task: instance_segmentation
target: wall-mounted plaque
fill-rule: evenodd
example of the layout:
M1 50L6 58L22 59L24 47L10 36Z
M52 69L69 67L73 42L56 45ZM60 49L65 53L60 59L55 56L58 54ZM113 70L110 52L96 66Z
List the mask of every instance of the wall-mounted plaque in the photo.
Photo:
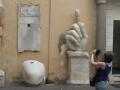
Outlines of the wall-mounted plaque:
M29 51L39 51L40 49L40 10L39 6L35 5L19 5L18 8L18 52Z

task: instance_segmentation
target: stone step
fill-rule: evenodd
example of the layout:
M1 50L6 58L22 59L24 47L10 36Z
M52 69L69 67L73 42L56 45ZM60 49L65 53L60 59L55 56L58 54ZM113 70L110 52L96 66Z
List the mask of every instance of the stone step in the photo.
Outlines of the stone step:
M110 84L116 85L120 85L120 74L115 74L117 75L112 75L110 78Z

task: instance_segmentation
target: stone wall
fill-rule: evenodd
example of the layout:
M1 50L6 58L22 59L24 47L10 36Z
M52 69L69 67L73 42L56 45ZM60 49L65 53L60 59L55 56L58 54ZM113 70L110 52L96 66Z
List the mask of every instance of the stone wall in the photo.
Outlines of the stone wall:
M49 77L53 80L59 68L59 61L58 57L59 55L57 46L60 33L68 29L69 27L73 22L73 19L74 11L77 7L80 11L80 20L86 24L86 28L88 36L89 36L87 48L89 50L95 48L95 41L96 33L95 35L96 29L96 9L94 0L3 0L4 6L4 15L1 19L3 23L3 34L2 45L0 48L0 68L4 70L6 72L8 80L11 81L15 80L16 78L20 76L21 70L21 64L24 60L31 59L35 59L40 61L44 63L46 67L47 71L49 71ZM40 24L42 31L41 29L42 40L41 38L42 44L40 50L40 52L28 52L18 53L17 50L17 5L21 3L26 4L31 4L29 3L35 4L39 4L40 6L41 19Z
M47 71L48 69L48 49L49 31L49 11L50 1L48 0L3 0L4 6L4 11L3 24L4 28L3 33L3 39L2 46L0 52L1 52L0 59L0 68L4 70L5 70L6 74L7 74L7 78L11 81L15 79L20 76L21 70L21 64L24 60L31 59L35 59L40 61L44 63L46 67ZM38 4L40 5L40 9L41 17L40 25L42 29L41 31L42 35L41 43L42 43L40 50L40 52L29 52L17 53L17 21L17 5L21 3L24 4L30 4L30 3L34 4Z

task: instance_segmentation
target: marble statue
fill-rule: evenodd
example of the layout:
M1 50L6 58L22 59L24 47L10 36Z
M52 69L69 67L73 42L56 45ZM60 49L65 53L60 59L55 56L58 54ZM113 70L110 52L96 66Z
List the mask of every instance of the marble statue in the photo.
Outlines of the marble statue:
M71 78L71 74L69 74L69 70L71 67L69 69L68 61L69 59L69 63L71 61L71 57L73 57L72 60L74 62L76 62L76 59L73 58L79 57L81 57L81 55L85 56L87 54L82 51L86 49L86 45L87 37L88 37L85 31L85 28L84 23L80 22L77 22L70 26L69 30L67 30L60 35L58 47L59 51L59 55L60 69L60 74L58 71L57 79L58 83L60 81L64 82L67 81L67 80L70 75ZM71 52L73 53L75 55L71 55ZM78 61L82 59L79 58L78 60ZM82 60L86 60L86 56L85 59ZM78 74L77 74L78 76L80 75ZM72 51L70 52L68 51ZM74 70L76 70L75 68Z
M69 29L62 33L61 34L59 38L58 48L59 50L59 54L60 70L62 70L58 73L57 78L57 80L61 80L68 83L75 84L89 84L89 57L88 53L86 49L86 44L88 36L85 29L85 24L82 22L80 22L79 17L79 11L77 8L75 11L75 23L72 25L71 25Z
M59 48L59 52L61 52L61 53L66 50L67 51L72 51L85 50L86 46L87 37L88 37L86 33L86 32L85 28L84 23L80 22L76 23L73 23L75 24L71 25L70 29L64 32L60 35L58 47Z

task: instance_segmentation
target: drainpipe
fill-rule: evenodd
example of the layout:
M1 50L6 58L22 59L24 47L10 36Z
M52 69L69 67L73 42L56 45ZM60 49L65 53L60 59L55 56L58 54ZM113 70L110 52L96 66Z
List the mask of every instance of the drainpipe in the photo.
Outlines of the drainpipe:
M52 2L52 0L48 1L50 2L49 11L49 34L48 39L49 37L48 44L48 78L50 78L50 46L51 34L51 10L52 6L51 8Z

